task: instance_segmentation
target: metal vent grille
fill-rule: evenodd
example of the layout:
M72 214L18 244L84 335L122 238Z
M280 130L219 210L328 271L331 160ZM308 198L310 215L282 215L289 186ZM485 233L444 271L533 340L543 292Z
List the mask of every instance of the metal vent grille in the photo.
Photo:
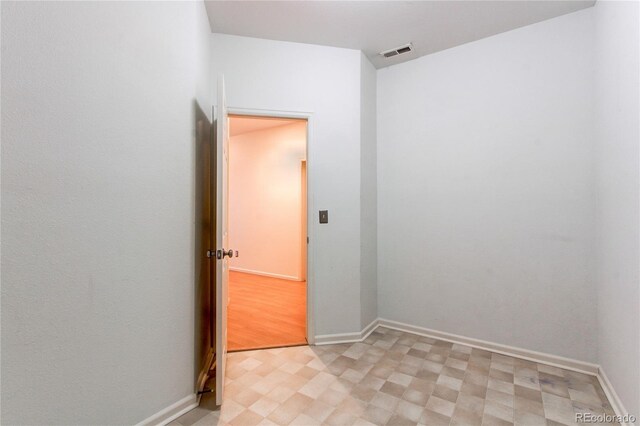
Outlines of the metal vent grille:
M404 54L412 51L413 49L412 43L408 43L408 44L392 49L381 52L380 51L380 55L385 56L383 57L388 58L402 54Z

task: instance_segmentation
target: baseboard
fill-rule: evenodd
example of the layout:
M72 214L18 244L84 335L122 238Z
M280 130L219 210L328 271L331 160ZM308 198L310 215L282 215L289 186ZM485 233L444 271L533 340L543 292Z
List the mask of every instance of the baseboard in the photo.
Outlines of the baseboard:
M597 364L587 362L517 347L492 342L435 330L390 320L379 318L372 322L360 332L322 335L315 336L315 345L322 345L361 342L367 338L376 328L380 326L410 333L477 348L501 354L552 366L595 376L599 376L601 369ZM609 385L610 390L614 389Z
M198 406L197 396L194 393L180 400L158 412L137 424L137 426L164 426L182 415Z
M375 319L361 331L359 332L337 334L319 335L315 336L315 345L324 345L346 343L352 343L361 342L367 338L378 326L378 319Z
M582 373L597 376L599 368L598 365L573 359L516 347L491 342L439 331L385 319L378 319L379 326L381 326L407 332L454 343L460 344L535 362Z
M256 275L264 276L300 282L304 280L298 277L294 276L278 274L266 272L247 269L243 268L235 267L229 267L229 270L232 271L251 274Z
M612 384L609 380L602 367L600 365L598 372L597 377L600 384L612 407L616 415L620 416L621 419L624 419L624 416L630 414L625 408L622 402L614 388ZM632 426L635 424L631 422L625 422L621 421L621 426Z

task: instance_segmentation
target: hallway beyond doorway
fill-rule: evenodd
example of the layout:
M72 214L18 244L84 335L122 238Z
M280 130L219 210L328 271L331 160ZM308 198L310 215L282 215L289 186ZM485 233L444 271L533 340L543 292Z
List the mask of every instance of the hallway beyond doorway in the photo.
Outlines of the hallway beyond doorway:
M281 279L233 271L229 272L229 290L230 300L228 310L228 350L233 351L284 346L306 345L306 282Z

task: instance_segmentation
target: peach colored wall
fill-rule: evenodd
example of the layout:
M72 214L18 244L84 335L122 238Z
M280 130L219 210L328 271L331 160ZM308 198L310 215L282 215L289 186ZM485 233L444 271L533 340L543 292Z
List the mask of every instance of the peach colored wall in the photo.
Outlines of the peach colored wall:
M231 269L279 276L286 278L303 280L301 244L302 232L301 161L305 159L306 143L306 122L300 121L288 125L241 134L230 138L229 217L230 248L240 251L240 257L231 259Z

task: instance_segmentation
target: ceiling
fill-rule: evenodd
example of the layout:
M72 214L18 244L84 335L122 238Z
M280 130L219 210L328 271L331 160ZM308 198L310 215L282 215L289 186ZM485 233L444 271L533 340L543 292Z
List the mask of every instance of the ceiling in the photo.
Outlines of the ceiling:
M234 116L230 116L229 135L231 136L235 136L246 133L291 124L297 121L296 120L290 119L282 119L267 117Z
M228 1L205 1L206 7L213 32L269 39L322 45L362 50L377 68L385 67L469 42L593 6L596 0L546 1L513 0L509 1L401 1L397 0L377 1ZM409 42L413 43L415 51L386 59L378 53Z

